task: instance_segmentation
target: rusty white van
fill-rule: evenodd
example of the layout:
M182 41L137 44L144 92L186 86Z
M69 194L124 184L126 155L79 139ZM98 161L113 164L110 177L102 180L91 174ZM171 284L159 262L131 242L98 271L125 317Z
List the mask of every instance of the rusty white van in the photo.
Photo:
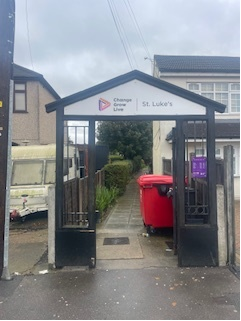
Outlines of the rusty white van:
M10 216L11 220L20 219L24 221L27 215L48 210L48 189L51 184L55 184L56 144L51 144L47 145L12 146L12 172L10 196ZM64 151L64 179L65 181L78 176L78 159L76 149L72 146L65 146Z

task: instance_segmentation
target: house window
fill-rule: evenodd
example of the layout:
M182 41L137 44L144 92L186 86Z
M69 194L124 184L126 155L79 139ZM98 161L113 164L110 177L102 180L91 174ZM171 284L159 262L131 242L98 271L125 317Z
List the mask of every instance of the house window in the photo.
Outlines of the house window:
M221 159L221 149L220 148L216 148L215 151L215 157L219 159Z
M239 176L240 174L240 168L239 164L240 160L240 150L239 148L235 148L234 150L233 159L233 166L234 176Z
M201 83L201 91L204 92L213 92L214 90L214 84L212 83Z
M189 90L192 91L198 91L199 89L199 84L194 83L190 83L189 86Z
M231 92L231 112L240 112L240 94L232 94Z
M24 83L15 83L14 90L14 112L25 112L27 111L26 100L26 84Z
M226 113L239 113L240 111L240 83L225 83L227 82L220 83L222 82L218 83L204 82L206 83L188 83L187 86L188 90L192 91L203 96L207 98L212 99L223 104L227 106L225 110Z
M216 93L216 99L215 99L216 101L225 105L228 106L228 93ZM227 108L229 107L226 107L225 111L226 113L228 109Z
M205 156L205 150L202 148L196 148L195 151L195 155L198 156Z

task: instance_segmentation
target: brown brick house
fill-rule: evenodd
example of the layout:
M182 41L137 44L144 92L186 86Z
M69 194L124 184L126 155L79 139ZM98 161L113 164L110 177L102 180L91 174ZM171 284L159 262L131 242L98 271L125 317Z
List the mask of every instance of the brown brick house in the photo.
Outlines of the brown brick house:
M55 128L55 113L47 114L45 110L45 105L60 98L56 92L44 78L43 75L15 64L13 67L14 89L14 99L12 123L12 145L34 145L55 143L56 139Z

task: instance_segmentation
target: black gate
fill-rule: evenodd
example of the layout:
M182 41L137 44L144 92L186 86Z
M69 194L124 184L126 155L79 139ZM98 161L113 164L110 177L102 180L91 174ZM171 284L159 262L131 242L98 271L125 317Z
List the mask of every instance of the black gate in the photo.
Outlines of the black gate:
M173 162L174 188L174 242L175 250L178 255L178 262L179 266L218 266L217 226L216 193L215 189L216 181L215 154L215 144L213 144L214 139L210 136L213 129L209 127L209 120L197 121L188 121L180 120L176 122L176 127L173 131Z
M96 255L95 210L95 121L108 120L162 120L167 121L176 120L176 135L174 155L174 180L175 184L174 193L175 221L176 226L175 233L175 247L178 254L179 266L213 266L218 265L217 236L216 172L215 167L215 112L224 112L226 106L219 103L135 70L85 90L46 105L46 112L56 111L56 201L55 205L56 223L55 258L56 266L87 264L95 266ZM82 121L86 119L89 123L88 150L88 197L87 201L88 213L82 220L87 222L86 226L65 226L63 218L63 198L64 194L63 179L63 173L64 143L69 136L65 137L63 128L66 121ZM193 157L188 149L192 141L196 147L197 139L206 142L206 154L198 154L195 148ZM206 129L201 137L197 137L197 127L199 123ZM198 178L193 166L198 166L199 174L204 176ZM193 124L193 137L186 129ZM117 102L124 102L122 108L115 108ZM200 169L202 164L205 168L205 173ZM73 217L78 217L78 213L74 213Z
M96 261L96 231L95 194L95 186L94 182L95 178L95 122L89 122L89 125L66 125L62 117L59 127L59 136L57 133L56 169L57 173L56 182L56 213L55 252L55 263L56 267L69 266L82 266L87 265L91 267L95 267ZM86 177L88 174L88 179L79 179L82 177ZM85 144L79 142L80 138ZM62 116L57 113L60 119Z

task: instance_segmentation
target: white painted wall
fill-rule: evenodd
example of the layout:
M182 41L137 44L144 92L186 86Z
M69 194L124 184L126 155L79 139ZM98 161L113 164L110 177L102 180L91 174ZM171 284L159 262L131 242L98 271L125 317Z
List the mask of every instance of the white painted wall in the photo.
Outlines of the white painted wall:
M175 128L175 121L154 121L153 124L153 173L156 174L163 174L162 158L164 157L168 159L172 159L172 145L168 142L166 140L166 135L171 131L174 126Z
M172 148L171 144L166 141L166 136L171 130L174 125L175 127L175 122L157 121L153 121L153 174L162 174L162 158L164 157L168 159L172 157ZM155 66L153 73L154 76L178 86L187 89L187 83L194 82L240 82L240 75L234 74L232 75L228 74L207 74L197 73L193 74L187 73L159 73L158 69ZM240 113L234 113L230 114L226 113L221 114L217 112L215 115L216 119L240 119ZM235 199L240 199L240 172L239 174L234 176ZM222 151L223 147L229 143L233 145L235 150L240 151L239 142L227 141L227 140L223 142L216 142L217 146L219 146ZM238 157L236 162L240 162Z

